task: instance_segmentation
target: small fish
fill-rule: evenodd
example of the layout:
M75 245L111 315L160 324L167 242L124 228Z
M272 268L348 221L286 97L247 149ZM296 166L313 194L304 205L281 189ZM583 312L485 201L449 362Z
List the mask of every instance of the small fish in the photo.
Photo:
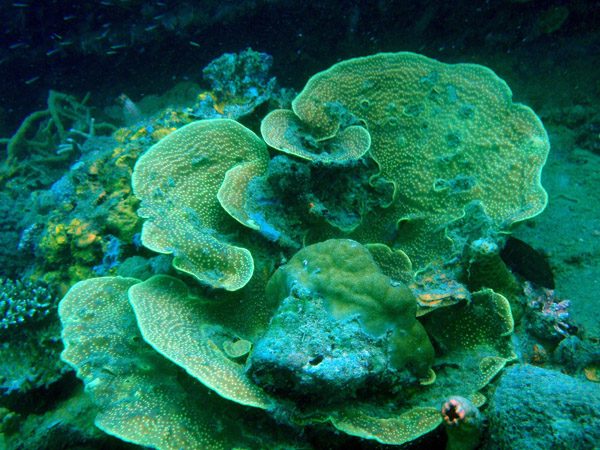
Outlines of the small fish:
M54 48L46 52L46 55L49 56L61 50L58 48Z
M25 7L29 7L30 5L26 3L13 3L12 6L17 7L21 7L21 8Z
M198 43L193 41L189 41L189 44L196 47L200 47L202 46Z
M145 31L151 31L155 29L160 25L156 24L154 25L152 25L145 28Z
M111 46L111 49L116 49L125 48L126 46L126 44L116 44Z
M116 54L119 52L113 51L108 51L104 53L107 55L111 55Z
M102 25L103 28L107 28L111 26L111 23L109 22L105 23Z
M71 45L72 43L72 41L63 41L65 42L60 42L59 45L66 46Z
M60 40L62 40L62 36L54 32L52 33L52 37L54 37Z
M77 16L73 15L67 15L63 17L63 20L67 21L75 18Z
M9 46L9 49L15 49L21 47L25 45L25 43L21 42L17 43L16 43Z
M30 78L27 80L25 80L25 84L29 85L30 84L34 83L36 81L40 78L40 76L36 76L31 78Z
M108 34L109 30L110 29L106 29L103 33L95 38L97 40L99 40L103 38Z

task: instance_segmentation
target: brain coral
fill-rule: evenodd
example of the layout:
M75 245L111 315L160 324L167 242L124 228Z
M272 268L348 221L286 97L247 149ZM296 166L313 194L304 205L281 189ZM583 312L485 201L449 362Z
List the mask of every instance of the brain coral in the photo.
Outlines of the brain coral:
M529 107L512 102L512 94L506 83L486 67L472 64L445 64L418 54L403 52L381 54L344 61L312 77L291 105L297 120L280 121L282 111L275 111L264 118L261 130L266 141L283 151L294 147L294 142L285 142L287 122L308 135L303 140L322 143L336 138L348 124L362 123L371 135L371 154L378 164L381 172L373 178L394 184L394 200L389 207L370 215L351 237L364 242L379 242L402 246L418 269L450 249L450 241L445 235L446 224L464 215L464 207L473 201L481 202L486 213L499 228L506 228L511 224L539 214L546 206L547 196L539 181L549 148L548 136L540 120Z

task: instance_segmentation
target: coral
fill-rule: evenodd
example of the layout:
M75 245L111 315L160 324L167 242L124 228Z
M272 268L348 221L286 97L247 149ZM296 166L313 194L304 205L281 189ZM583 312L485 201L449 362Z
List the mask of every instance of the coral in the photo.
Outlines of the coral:
M391 190L380 189L382 185L370 185L370 179L377 171L374 161L369 158L343 164L329 164L307 162L282 155L277 155L269 161L266 173L250 181L245 209L250 216L262 217L266 225L261 232L271 227L281 234L276 241L281 245L296 250L300 248L307 234L318 232L327 238L332 229L348 232L356 228L367 213L378 206L391 202Z
M567 448L576 450L594 449L600 441L600 391L593 383L556 372L528 365L515 365L506 369L502 375L486 410L486 416L489 422L488 440L482 447L487 450L515 450L519 449L544 450L551 448Z
M499 244L488 238L480 238L470 243L466 250L470 258L468 269L468 280L467 284L472 291L476 291L485 287L490 288L506 297L510 301L513 317L518 323L523 315L523 305L521 300L522 290L520 284L500 256L501 249Z
M233 290L239 289L247 283L253 272L253 258L246 249L227 244L221 236L232 229L232 223L227 213L242 223L254 228L260 228L243 210L247 186L250 179L266 170L268 156L264 143L249 130L229 119L215 119L195 122L184 127L164 138L156 144L137 161L132 177L134 195L142 202L137 214L145 220L142 231L142 241L145 246L160 253L173 253L175 257L173 264L178 269L191 274L201 281L213 286Z
M70 261L74 261L79 263L90 264L96 260L100 251L99 245L100 241L99 233L93 223L76 217L71 219L69 223L57 223L50 221L46 224L46 229L38 246L38 251L44 258L46 262L53 265Z
M371 138L370 152L380 167L378 178L394 185L394 202L389 207L370 215L350 237L366 242L380 242L402 247L417 267L422 267L450 251L450 243L443 232L447 224L463 215L465 205L478 199L497 228L505 229L511 224L539 214L546 205L547 195L540 183L540 177L549 147L548 136L539 118L527 106L512 103L512 93L505 83L486 67L469 64L447 65L414 53L385 53L344 61L312 77L292 104L293 112L304 125L303 130L311 133L302 139L319 142L334 138L346 123L358 120L365 124ZM274 112L263 119L262 129L268 131L267 142L274 131L269 122L283 113ZM285 137L286 131L280 130L275 134Z
M21 182L49 184L55 180L51 166L69 161L74 150L79 149L79 142L87 140L90 136L94 135L96 126L90 115L90 109L85 105L87 97L80 101L70 95L50 90L47 101L47 109L34 112L24 119L20 127L7 142L6 159L0 167L0 182L6 182L18 178Z
M527 301L527 315L526 319L527 330L542 340L557 343L570 335L575 333L577 329L570 316L568 309L571 303L570 300L560 299L554 290L549 289L537 286L529 282L524 282L524 294Z
M570 374L581 373L583 370L583 375L590 380L596 381L600 370L600 348L597 343L590 340L584 340L574 335L570 335L561 340L553 354L553 361L557 363Z
M86 384L86 388L102 411L96 418L96 425L104 431L127 441L163 449L192 448L225 448L206 425L207 416L187 397L184 388L172 378L173 369L142 340L127 298L127 290L139 280L120 278L102 278L83 281L75 285L60 305L59 313L64 327L63 336L66 348L61 357L78 371L78 375ZM95 314L87 314L89 308ZM115 358L119 354L126 358Z
M373 420L373 416L358 409L350 409L335 413L331 419L336 428L348 434L368 439L373 439L384 444L399 445L412 441L436 429L441 422L439 411L434 408L414 408L400 415L380 420Z
M463 397L457 396L453 396L446 401L442 407L442 414L449 440L445 450L474 450L480 443L483 427L483 419L477 407L469 400Z
M51 409L41 414L19 414L0 409L0 417L4 416L0 428L0 447L7 450L13 450L21 448L41 449L68 448L85 448L89 450L95 449L108 448L116 450L130 450L133 446L106 434L94 426L93 421L98 409L80 384L72 387L60 386L70 394L69 398L54 403ZM20 406L14 409L21 411Z
M135 255L126 259L117 267L117 275L127 278L135 278L144 281L155 274L150 261L143 257Z
M503 368L506 363L516 357L512 349L510 338L513 332L514 324L509 303L504 297L489 290L484 290L472 294L470 301L435 310L427 315L425 327L429 335L442 350L442 354L437 356L436 363L444 362L461 366L463 373L459 387L451 394L468 397L488 384L493 377ZM443 370L453 371L452 367L447 367Z
M387 337L389 341L390 366L397 370L407 367L424 377L431 365L433 358L433 349L420 323L415 318L416 301L407 287L393 284L379 269L368 250L357 242L349 240L330 240L306 247L300 251L274 274L266 289L266 295L280 302L289 296L301 297L305 293L315 292L322 297L325 310L336 320L343 321L357 316L365 332L375 338Z
M74 367L100 410L97 426L123 440L157 448L284 447L279 432L271 434L275 422L292 425L297 436L338 431L396 446L428 434L442 423L440 404L459 396L479 407L486 401L481 392L515 355L511 342L515 322L506 296L486 288L492 275L482 270L478 281L465 275L469 258L474 275L480 247L514 223L540 213L547 199L539 179L548 148L547 134L531 109L512 102L509 88L489 70L475 65L448 65L411 53L378 55L346 61L312 78L293 103L293 111L273 111L261 125L266 140L286 152L270 161L265 143L247 128L230 119L210 119L186 124L194 115L172 109L115 134L110 152L94 148L71 169L71 185L56 186L70 207L53 217L45 235L56 265L72 255L64 271L75 280L104 258L102 269L146 279L102 277L73 285L61 303L65 360ZM241 95L255 100L253 86L241 81L206 94L203 101L220 115ZM152 259L130 258L140 244L163 255ZM217 65L238 74L235 59L230 54ZM144 221L139 240L133 195L140 201L139 215ZM460 402L447 407L446 416L460 419ZM151 274L166 272L172 260L171 276ZM342 235L357 239L330 239Z
M26 325L30 326L31 324L44 319L52 311L52 307L56 308L56 300L49 289L45 285L28 281L4 279L0 278L0 336L5 336L5 334L15 327Z
M59 357L62 350L61 335L61 328L56 318L56 305L47 321L42 324L38 324L35 328L26 326L19 330L13 329L11 335L0 338L0 376L0 392L6 395L16 392L23 393L40 388L45 388L59 380L70 368Z
M105 277L77 283L62 300L60 310L66 349L62 357L77 369L100 409L96 424L102 429L125 440L170 449L157 432L169 426L177 437L184 427L194 440L214 438L209 432L195 433L213 426L216 412L236 410L234 404L227 408L220 397L268 411L272 416L298 425L329 422L339 431L388 444L402 444L432 431L442 422L438 403L452 395L482 397L478 393L513 355L510 345L512 320L507 300L491 291L474 294L470 305L456 305L428 313L427 328L441 350L434 362L440 367L438 375L427 369L434 359L424 327L415 319L416 302L409 290L383 275L366 248L350 240L332 240L304 248L268 280L273 266L258 265L250 282L239 291L210 291L210 298L204 289L191 290L179 279L158 275L145 281ZM256 364L262 364L269 345L265 337L293 312L311 320L308 324L289 323L305 333L289 332L283 339L309 339L304 348L302 342L290 343L304 359L305 375L322 364L351 370L350 375L366 374L356 385L342 383L331 404L306 403L289 391L292 387L284 382L273 396L253 382ZM154 349L220 395L207 401L205 392L183 398L182 388L189 388L185 377L174 377L172 368ZM409 369L421 375L422 383L395 370L391 372L401 375L371 389L369 376L378 376L378 364ZM235 419L237 431L227 435L229 440L248 435L248 410ZM336 341L329 337L323 340L340 346L341 353L316 345L320 333L340 333ZM352 345L353 333L365 346L360 355L344 352L344 345ZM271 422L261 422L261 439L279 439L265 431ZM274 348L270 350L293 360L294 354ZM156 427L157 433L147 432L150 424ZM379 352L388 342L391 351ZM379 372L384 380L391 374ZM324 324L323 330L310 329Z
M264 53L256 52L249 48L237 54L232 54L226 53L214 60L203 69L204 78L210 81L212 88L217 91L225 93L226 92L236 96L241 95L247 95L252 93L252 91L265 90L268 85L273 82L273 78L270 78L268 73L273 62L272 57Z
M192 376L224 397L242 404L267 409L270 405L271 401L260 388L253 384L245 374L243 364L230 360L215 343L220 341L231 342L235 336L227 336L226 332L211 324L206 315L198 305L202 300L189 295L188 288L179 280L166 276L157 276L131 287L128 295L144 339L160 353L176 364L183 367ZM166 333L165 324L169 325Z
M264 53L256 52L249 49L236 54L226 53L212 61L203 70L203 77L210 82L213 91L200 94L194 107L187 110L190 115L205 119L226 117L233 119L237 119L250 113L258 106L269 99L273 95L276 84L275 78L270 78L268 73L272 64L272 57Z
M452 260L445 263L435 261L422 270L416 272L412 278L407 284L417 299L417 316L421 316L439 308L450 306L466 300L469 301L471 297L469 290L461 283L456 280L460 277L456 273L461 274L461 267L457 260Z
M7 395L14 391L25 392L35 388L47 386L60 378L69 368L57 358L61 350L60 337L60 327L55 319L56 315L57 299L44 283L19 280L0 279L0 391Z
M310 139L310 131L304 123L290 110L279 109L271 112L261 123L261 133L267 144L283 152L311 161L317 161L325 163L344 163L359 159L368 151L371 145L371 138L369 132L361 126L353 125L337 132L331 139L323 140Z
M104 255L101 265L95 266L92 269L99 275L106 275L120 264L119 260L122 255L123 250L122 247L122 242L118 238L108 235L103 238L102 244Z
M301 287L298 282L281 304L271 319L267 330L256 342L248 359L246 371L254 383L278 398L293 399L300 405L317 405L338 404L355 397L365 398L390 388L396 382L402 386L402 375L406 380L415 379L408 374L390 371L388 352L390 346L387 336L377 338L365 333L358 317L338 321L330 315L325 307L326 301L319 292ZM290 280L291 285L298 280Z
M84 281L75 285L60 304L59 313L64 328L63 335L65 346L62 358L75 368L100 411L94 422L100 429L123 440L145 446L167 450L190 448L228 449L233 448L272 448L268 435L274 428L262 422L252 424L253 416L245 409L214 395L202 386L181 381L175 366L158 354L143 340L126 292L139 281L134 279L104 277Z
M406 283L412 281L413 275L412 262L406 253L399 249L392 249L386 245L381 243L373 243L369 244L364 244L371 254L374 260L383 273L388 276L394 281Z

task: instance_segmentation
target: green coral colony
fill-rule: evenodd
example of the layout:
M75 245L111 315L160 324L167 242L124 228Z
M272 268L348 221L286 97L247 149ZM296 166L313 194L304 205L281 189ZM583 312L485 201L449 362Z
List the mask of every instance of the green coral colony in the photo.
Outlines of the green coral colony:
M440 405L453 396L461 396L480 406L486 401L481 391L514 355L510 341L518 296L488 289L511 284L493 279L506 271L477 269L478 281L469 280L469 254L478 242L500 240L515 223L540 214L548 198L539 181L549 148L547 132L531 108L513 103L510 88L489 69L473 64L448 65L416 54L404 52L350 59L312 77L288 110L274 110L261 121L262 139L232 119L213 119L194 122L165 137L138 159L132 178L134 193L141 203L138 213L145 220L141 242L151 250L172 255L178 278L161 274L145 281L109 276L82 281L71 288L59 305L65 348L61 358L75 368L100 411L95 425L122 440L159 449L202 448L271 448L292 443L298 434L282 435L267 418L267 414L292 427L329 428L385 444L403 444L431 432L442 423ZM300 226L305 247L296 253L284 244L268 215L251 210L252 182L266 175L270 157L265 143L276 150L330 170L330 183L344 166L371 158L377 170L368 184L391 187L390 201L365 210L352 228L337 227L325 217ZM481 210L488 227L471 226L466 210ZM459 266L450 273L443 269L454 261Z

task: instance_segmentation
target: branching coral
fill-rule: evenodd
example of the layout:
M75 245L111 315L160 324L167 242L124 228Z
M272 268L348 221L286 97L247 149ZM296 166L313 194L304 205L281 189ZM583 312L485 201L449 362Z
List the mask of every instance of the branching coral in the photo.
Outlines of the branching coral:
M61 350L60 337L60 327L56 320L57 299L46 284L21 280L0 279L0 392L5 394L14 391L23 392L36 388L47 386L59 379L69 368L57 358Z

